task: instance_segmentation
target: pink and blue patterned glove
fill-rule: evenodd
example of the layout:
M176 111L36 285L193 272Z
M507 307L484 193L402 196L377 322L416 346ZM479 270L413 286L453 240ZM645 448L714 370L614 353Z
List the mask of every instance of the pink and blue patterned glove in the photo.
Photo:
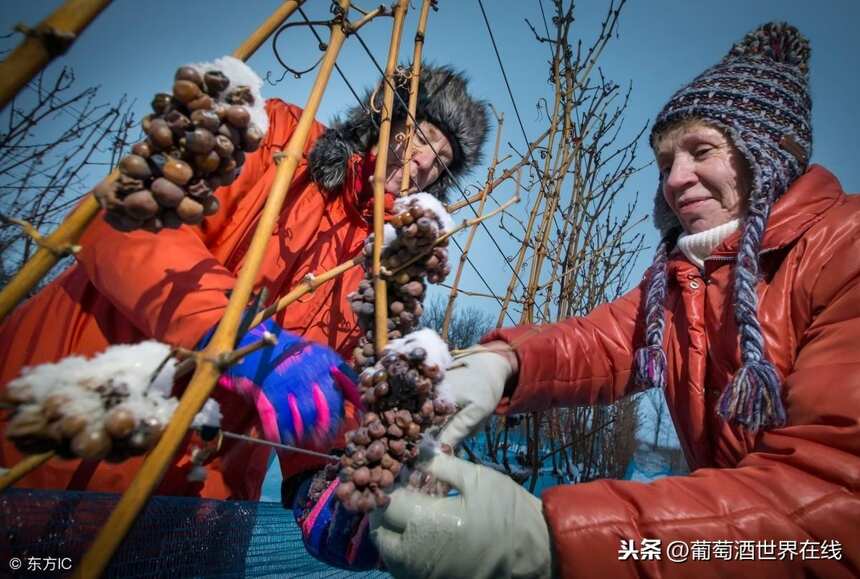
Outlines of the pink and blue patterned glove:
M304 544L308 552L317 559L329 565L353 571L380 568L382 564L379 554L370 537L369 528L369 514L349 512L335 496L335 490L340 483L337 479L331 482L316 503L312 503L307 496L313 479L308 477L300 486L293 504L293 513L301 530Z
M360 408L360 398L354 373L338 354L326 346L311 342L284 330L272 320L267 320L246 333L235 347L239 348L261 340L267 331L277 337L277 344L257 350L223 372L218 383L222 387L238 393L257 407L265 438L270 441L302 447L325 448L333 442L343 422L345 398ZM202 340L201 345L206 345L213 331Z

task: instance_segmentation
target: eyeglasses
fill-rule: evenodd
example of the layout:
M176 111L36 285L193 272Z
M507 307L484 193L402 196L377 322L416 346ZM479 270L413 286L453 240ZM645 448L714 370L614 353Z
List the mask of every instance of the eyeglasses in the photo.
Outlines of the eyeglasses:
M433 155L433 162L440 172L445 170L446 164L433 148L427 141L422 131L418 130L413 133L411 153L413 157L418 154L428 152ZM400 165L404 165L408 160L405 158L407 145L407 136L406 131L398 131L395 135L390 150Z

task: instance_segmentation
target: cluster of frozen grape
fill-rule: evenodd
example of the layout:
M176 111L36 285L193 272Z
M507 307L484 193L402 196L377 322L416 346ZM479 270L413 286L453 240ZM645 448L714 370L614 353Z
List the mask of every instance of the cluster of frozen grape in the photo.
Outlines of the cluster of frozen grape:
M423 301L426 289L426 282L439 283L451 272L448 260L447 241L433 246L444 230L443 224L433 209L422 206L420 199L412 198L404 206L390 221L396 237L384 249L381 260L383 271L387 273L388 319L388 340L401 338L416 329L423 311ZM375 295L369 267L367 277L359 283L358 290L348 296L364 335L359 339L359 343L353 354L356 365L359 369L375 365L373 329L374 325ZM372 251L372 237L365 247L365 255L369 261Z
M408 485L430 493L445 493L447 488L421 472L413 470L423 435L430 429L443 423L455 410L453 403L438 396L437 390L445 369L434 363L420 340L410 340L420 323L427 282L438 283L450 273L446 242L437 245L437 239L445 232L445 226L436 209L426 206L418 196L399 201L397 213L389 223L394 230L382 253L382 266L387 285L389 347L377 358L374 351L374 328L375 294L368 265L368 275L348 298L364 333L354 353L355 364L361 372L359 388L365 411L360 428L346 434L346 447L340 461L339 484L335 492L338 499L351 511L366 512L388 504L386 492L400 476ZM310 493L311 502L335 479L335 467L330 466L313 481ZM372 254L372 238L364 249L368 260ZM447 350L441 340L435 335L438 346Z
M9 382L2 396L4 402L15 407L4 434L24 453L29 454L53 451L63 458L102 459L117 462L145 453L156 445L178 405L178 400L171 394L177 367L171 348L165 344L150 340L134 344L114 345L90 358L70 356L53 363L45 363L25 368L19 376ZM215 400L209 399L194 420L194 427L210 426L219 427L221 418L220 407Z
M230 79L220 70L202 70L192 66L183 66L176 71L172 94L158 93L152 101L153 113L143 119L142 125L147 138L132 147L132 152L119 162L119 178L112 182L106 179L95 188L95 195L106 211L106 219L116 228L125 231L141 228L156 232L164 227L177 228L183 223L195 225L218 210L218 199L212 194L216 188L232 183L244 162L245 154L258 150L263 138L263 131L251 122L249 108L256 101L248 86L231 85Z
M66 388L42 398L25 382L20 380L7 391L7 398L18 406L6 430L7 436L22 453L37 453L53 451L63 458L102 459L117 462L145 453L157 443L176 405L176 399L168 399L155 392L152 396L134 397L133 403L129 386L121 381L109 380L99 384L80 384L78 388Z
M371 410L364 415L359 428L347 434L345 451L341 459L340 484L335 493L349 510L367 512L378 506L385 506L388 500L384 491L392 485L406 466L409 470L419 456L419 443L427 430L444 422L456 409L451 402L436 396L436 386L442 381L443 369L427 361L427 353L422 347L417 346L405 351L386 350L379 363L361 373L360 385L364 405Z

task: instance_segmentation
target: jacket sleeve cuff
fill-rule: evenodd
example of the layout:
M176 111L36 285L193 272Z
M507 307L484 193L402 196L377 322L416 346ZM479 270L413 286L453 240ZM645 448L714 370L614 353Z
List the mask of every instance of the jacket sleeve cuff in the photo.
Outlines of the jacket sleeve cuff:
M557 363L555 349L541 347L541 340L531 339L542 330L539 325L525 325L516 327L493 330L481 339L481 343L499 340L509 343L518 359L519 373L507 385L503 396L495 412L504 415L542 409L550 404L549 398L538 386L540 373L544 367L553 368Z

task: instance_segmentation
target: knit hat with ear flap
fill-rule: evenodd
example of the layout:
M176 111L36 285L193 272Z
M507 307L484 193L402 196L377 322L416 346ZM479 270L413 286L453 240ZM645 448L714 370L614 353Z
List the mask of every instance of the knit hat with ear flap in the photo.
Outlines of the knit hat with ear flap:
M759 252L772 205L807 168L812 146L811 103L808 87L809 42L796 28L787 24L771 22L761 26L732 47L724 59L675 93L656 118L651 134L652 147L657 137L685 119L700 119L724 131L749 165L753 178L735 269L733 301L740 340L742 365L720 398L719 411L723 418L753 431L785 424L786 416L781 397L781 378L775 366L767 359L763 332L757 316L758 299L755 289L759 274ZM665 386L666 357L662 347L667 280L666 265L669 253L681 231L679 222L662 197L662 177L655 199L655 224L664 236L651 269L645 299L646 345L636 351L636 381L644 386Z

